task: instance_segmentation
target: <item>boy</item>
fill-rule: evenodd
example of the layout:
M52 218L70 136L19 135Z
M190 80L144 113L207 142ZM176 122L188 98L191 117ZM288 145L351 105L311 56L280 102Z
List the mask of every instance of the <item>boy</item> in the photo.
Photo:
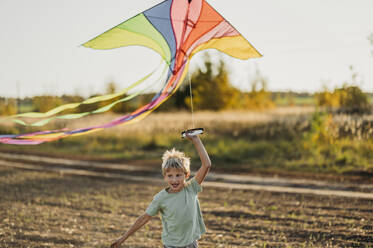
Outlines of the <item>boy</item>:
M163 228L162 235L162 241L165 248L198 248L197 241L205 231L205 227L199 205L197 194L202 191L201 184L205 178L211 166L211 161L199 137L186 134L186 138L192 141L198 153L202 163L200 168L192 179L187 182L186 180L190 175L190 159L185 157L184 153L179 152L174 149L165 152L162 158L162 171L167 187L154 196L153 200L146 210L144 214L140 216L128 231L124 235L111 245L111 248L117 248L131 235L148 222L154 216L159 212L162 214L162 224Z

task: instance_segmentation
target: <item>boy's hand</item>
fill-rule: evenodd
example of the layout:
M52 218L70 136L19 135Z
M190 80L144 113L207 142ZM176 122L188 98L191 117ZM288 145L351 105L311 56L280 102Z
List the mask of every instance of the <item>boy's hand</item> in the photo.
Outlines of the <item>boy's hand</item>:
M185 135L186 139L190 140L191 141L200 139L199 138L199 136L197 135L191 135L187 132Z
M187 130L186 130L181 133L183 139L184 138L188 138L188 137L190 138L194 136L197 136L204 133L204 128L195 128Z
M110 248L119 248L122 242L121 238L120 240L119 238L117 241L112 244L111 244Z
M120 245L116 242L112 244L111 244L110 248L119 248Z
M111 244L110 248L118 248L119 246L116 241L115 243Z

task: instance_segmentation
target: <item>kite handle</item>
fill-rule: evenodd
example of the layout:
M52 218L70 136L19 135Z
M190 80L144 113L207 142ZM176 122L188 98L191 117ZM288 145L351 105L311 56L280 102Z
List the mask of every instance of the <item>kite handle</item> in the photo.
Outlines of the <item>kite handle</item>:
M181 134L182 138L185 138L187 133L190 136L196 136L204 133L204 128L192 128L194 129L190 129L182 132Z

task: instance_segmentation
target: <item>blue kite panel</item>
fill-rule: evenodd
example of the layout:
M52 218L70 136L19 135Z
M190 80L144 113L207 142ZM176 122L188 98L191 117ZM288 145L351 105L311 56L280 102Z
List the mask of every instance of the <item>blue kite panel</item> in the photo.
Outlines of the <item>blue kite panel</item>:
M170 16L172 0L167 0L143 12L145 16L149 21L162 35L164 37L170 48L171 54L171 63L170 68L171 72L174 69L176 49L176 43Z

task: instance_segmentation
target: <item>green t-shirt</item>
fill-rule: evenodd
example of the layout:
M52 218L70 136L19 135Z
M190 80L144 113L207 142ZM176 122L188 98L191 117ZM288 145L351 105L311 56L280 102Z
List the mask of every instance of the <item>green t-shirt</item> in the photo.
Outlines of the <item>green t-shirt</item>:
M162 241L165 246L185 246L200 238L206 231L198 200L197 193L201 192L202 188L193 177L191 180L187 182L184 188L180 192L174 193L169 193L164 189L154 196L153 200L146 210L146 213L151 216L155 216L159 211L162 216L163 233L162 231Z

